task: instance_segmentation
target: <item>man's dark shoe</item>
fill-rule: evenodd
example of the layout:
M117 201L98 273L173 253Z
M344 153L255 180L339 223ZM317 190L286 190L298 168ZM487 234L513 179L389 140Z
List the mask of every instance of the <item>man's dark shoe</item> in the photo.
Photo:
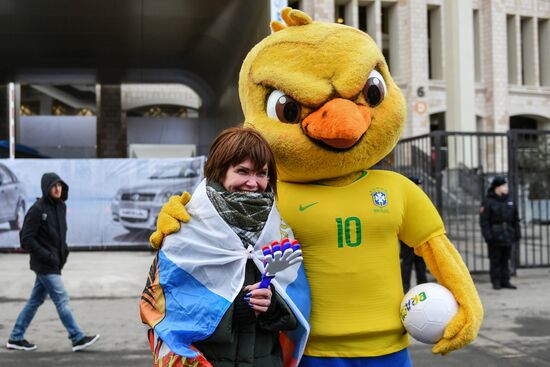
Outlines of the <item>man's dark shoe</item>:
M85 336L77 342L73 343L72 350L74 352L82 350L90 346L96 342L100 337L100 336L101 335L97 334L93 336Z
M24 339L22 340L8 340L6 347L9 349L27 351L32 351L38 348L37 347L36 345L31 343Z
M500 284L493 284L493 289L498 290L500 290L502 288Z
M502 288L511 289L517 289L517 286L514 285L510 283L509 283L502 285Z

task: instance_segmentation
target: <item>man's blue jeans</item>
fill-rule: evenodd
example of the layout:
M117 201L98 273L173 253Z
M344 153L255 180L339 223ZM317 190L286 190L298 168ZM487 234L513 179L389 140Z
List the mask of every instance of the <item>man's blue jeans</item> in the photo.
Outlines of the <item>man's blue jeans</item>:
M10 340L23 340L25 332L39 308L49 294L56 307L59 316L68 333L69 339L74 343L82 339L84 335L78 326L73 316L69 306L69 297L62 280L61 275L57 274L37 274L33 289L30 297L17 319L14 327L10 336Z

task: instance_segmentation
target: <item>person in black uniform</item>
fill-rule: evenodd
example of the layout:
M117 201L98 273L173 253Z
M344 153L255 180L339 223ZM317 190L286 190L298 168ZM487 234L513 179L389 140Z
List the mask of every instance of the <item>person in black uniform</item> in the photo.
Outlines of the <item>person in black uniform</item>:
M427 283L426 265L422 257L415 254L413 248L408 246L399 240L400 244L401 270L403 289L405 294L409 290L413 264L416 275L416 285L420 284ZM422 184L422 180L416 176L409 176L408 178L414 183L419 186Z
M512 246L521 238L518 211L512 200L510 200L508 193L508 185L505 177L497 176L492 180L486 197L483 201L480 210L480 224L483 236L488 246L488 251L490 263L490 276L493 288L497 290L502 288L515 289L518 287L510 283L510 273L509 264Z

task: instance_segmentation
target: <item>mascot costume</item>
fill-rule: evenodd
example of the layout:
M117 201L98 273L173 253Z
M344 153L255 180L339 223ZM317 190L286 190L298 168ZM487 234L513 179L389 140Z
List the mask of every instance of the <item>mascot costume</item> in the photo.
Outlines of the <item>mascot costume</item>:
M300 366L407 366L411 364L407 348L409 341L400 319L400 302L403 296L400 272L398 239L414 248L415 253L423 258L436 280L451 291L459 305L458 312L446 328L443 337L432 349L432 353L444 355L475 340L483 319L483 307L469 272L460 255L446 236L442 220L428 197L408 179L394 172L369 169L393 150L404 127L406 112L404 97L392 79L383 55L369 36L357 29L339 24L315 22L304 12L287 8L281 14L286 24L274 21L271 25L273 32L250 51L241 67L239 90L246 126L259 130L270 144L276 156L279 175L279 210L302 245L305 269L311 288L311 333ZM159 216L158 229L150 238L154 247L159 247L167 234L175 232L189 217L184 207L190 195L185 193L180 197L172 197Z

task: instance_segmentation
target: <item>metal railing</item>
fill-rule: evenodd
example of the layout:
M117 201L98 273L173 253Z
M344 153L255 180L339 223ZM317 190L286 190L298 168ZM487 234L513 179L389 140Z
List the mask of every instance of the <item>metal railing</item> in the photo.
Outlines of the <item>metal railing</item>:
M423 179L423 188L438 209L445 223L448 236L463 257L469 269L473 272L484 272L489 270L489 264L486 245L481 235L479 224L479 210L491 179L496 175L506 176L509 182L511 199L517 204L520 215L522 234L522 239L514 249L512 256L513 267L531 267L550 266L549 250L550 246L550 131L530 130L511 130L506 133L474 133L437 131L430 134L410 138L402 139L391 153L376 167L398 171L407 176L413 175Z

